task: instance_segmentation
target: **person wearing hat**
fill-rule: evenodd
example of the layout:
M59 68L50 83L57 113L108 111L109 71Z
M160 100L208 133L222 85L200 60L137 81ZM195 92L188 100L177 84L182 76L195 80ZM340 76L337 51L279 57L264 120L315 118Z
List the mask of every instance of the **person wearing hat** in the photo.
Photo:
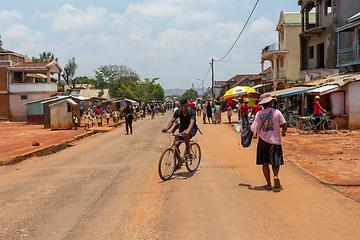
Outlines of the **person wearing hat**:
M272 186L270 178L270 170L269 165L272 165L272 167L274 178L274 186L275 190L280 190L281 188L279 177L278 177L280 166L284 164L283 157L281 142L281 137L286 135L287 128L286 121L282 114L279 110L273 108L274 99L269 93L265 93L260 96L259 105L262 105L264 109L260 111L256 114L254 122L251 127L251 129L253 132L258 134L259 138L257 149L257 156L256 165L262 165L263 174L266 180L267 184L262 186L268 190L272 190ZM280 133L280 129L282 130L282 134Z
M247 98L243 99L243 102L240 107L242 122L242 124L243 126L248 124L249 122L249 115L248 117L249 107L247 105L249 101L249 100L250 99Z
M315 96L314 111L314 123L316 126L319 122L321 117L322 116L321 111L327 112L326 110L322 108L319 102L320 96ZM317 134L318 132L318 131L320 127L321 126L317 126L316 129Z

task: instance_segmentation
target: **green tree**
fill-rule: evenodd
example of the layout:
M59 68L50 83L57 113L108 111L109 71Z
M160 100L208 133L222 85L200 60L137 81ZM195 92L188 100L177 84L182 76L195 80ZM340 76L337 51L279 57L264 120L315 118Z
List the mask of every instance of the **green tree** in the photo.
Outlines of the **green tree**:
M181 98L184 99L188 100L193 99L195 100L196 99L200 96L198 94L194 89L190 89L188 90L183 94Z
M71 81L72 84L74 88L75 87L75 83L77 83L73 80L77 66L75 62L75 58L73 56L72 59L68 60L68 62L65 66L62 75L63 78L67 84L68 85L69 85Z
M92 79L86 76L77 76L79 77L75 77L73 80L78 84L90 84L92 83Z
M58 61L58 58L55 58L53 54L50 52L44 52L41 54L39 54L39 58L32 57L32 61L37 62L45 62Z

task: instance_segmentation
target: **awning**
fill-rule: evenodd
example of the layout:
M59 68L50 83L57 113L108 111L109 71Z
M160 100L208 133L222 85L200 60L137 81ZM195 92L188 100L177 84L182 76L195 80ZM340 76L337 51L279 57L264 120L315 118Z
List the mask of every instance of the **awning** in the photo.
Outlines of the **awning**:
M318 88L316 87L291 87L293 88L282 89L284 90L279 90L271 92L269 92L271 96L286 97L303 93L308 92L312 90Z
M264 84L259 84L252 87L254 89L260 88L266 86L273 84L271 83L268 83Z
M320 95L320 96L328 94L332 92L334 92L340 90L340 87L337 85L327 85L320 87L312 90L308 92L308 94L313 95Z

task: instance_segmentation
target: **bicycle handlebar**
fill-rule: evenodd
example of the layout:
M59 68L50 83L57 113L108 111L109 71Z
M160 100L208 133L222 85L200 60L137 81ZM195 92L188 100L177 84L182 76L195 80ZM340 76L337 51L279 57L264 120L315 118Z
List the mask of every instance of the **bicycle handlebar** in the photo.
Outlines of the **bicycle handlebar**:
M167 134L168 134L175 137L178 136L184 136L181 134L175 134L171 132L167 131L162 133Z

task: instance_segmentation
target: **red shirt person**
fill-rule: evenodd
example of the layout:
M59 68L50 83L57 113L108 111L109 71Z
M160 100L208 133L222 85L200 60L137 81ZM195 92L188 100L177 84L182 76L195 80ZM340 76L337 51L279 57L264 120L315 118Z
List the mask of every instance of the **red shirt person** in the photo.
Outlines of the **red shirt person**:
M319 102L320 96L316 96L315 98L314 109L314 115L315 119L314 120L314 124L316 125L320 122L321 112L322 111L327 112L326 110L322 108ZM316 126L317 130L321 129L320 128L320 126Z
M251 109L251 114L255 117L258 112L262 110L262 108L259 104L258 106L259 100L256 100L255 103L254 107L253 105Z
M195 109L195 102L194 104L193 99L191 99L189 104L188 105L189 107Z

